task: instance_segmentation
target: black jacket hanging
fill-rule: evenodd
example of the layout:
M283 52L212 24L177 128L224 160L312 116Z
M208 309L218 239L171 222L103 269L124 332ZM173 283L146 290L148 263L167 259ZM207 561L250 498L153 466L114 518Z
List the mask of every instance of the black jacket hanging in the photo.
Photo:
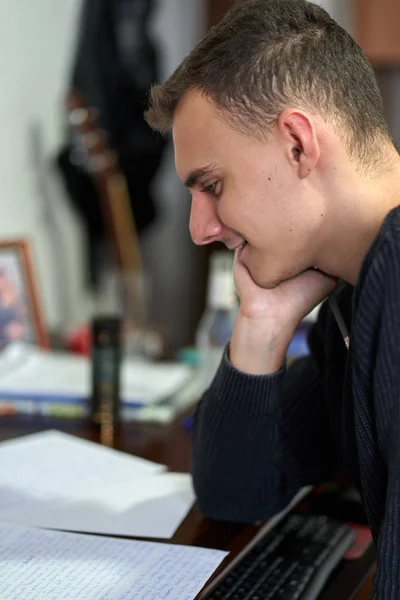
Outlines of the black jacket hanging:
M107 133L108 144L117 154L119 165L126 178L137 229L141 231L155 219L155 207L150 187L159 166L165 144L163 138L152 131L143 118L150 85L158 79L156 51L147 33L148 20L154 5L154 0L84 0L80 25L77 48L70 88L80 91L88 105L97 109L99 126ZM98 282L98 247L105 238L105 229L102 218L100 201L91 179L84 169L75 163L73 157L73 145L70 138L59 154L58 161L70 199L83 220L88 234L89 248L90 280L93 286Z

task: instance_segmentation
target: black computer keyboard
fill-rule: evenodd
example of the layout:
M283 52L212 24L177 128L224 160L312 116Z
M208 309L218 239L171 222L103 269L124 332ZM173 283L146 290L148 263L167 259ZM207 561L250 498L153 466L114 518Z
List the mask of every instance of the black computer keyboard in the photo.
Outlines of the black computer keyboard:
M207 596L208 600L316 600L328 578L354 540L353 532L345 525L327 517L298 514L292 514L287 517L253 547L216 588Z

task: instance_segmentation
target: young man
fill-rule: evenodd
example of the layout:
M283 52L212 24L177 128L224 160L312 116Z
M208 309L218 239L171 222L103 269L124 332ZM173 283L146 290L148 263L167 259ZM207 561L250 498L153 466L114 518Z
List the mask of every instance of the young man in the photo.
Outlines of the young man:
M192 192L191 235L197 245L221 240L235 252L234 277L241 305L231 341L212 386L202 399L196 414L193 442L193 476L199 504L205 514L216 519L247 521L262 519L282 509L301 486L326 480L337 466L343 463L362 495L377 549L378 565L373 599L400 598L400 210L400 159L385 124L380 93L367 58L351 38L323 9L304 0L245 0L237 4L193 51L167 82L153 88L147 121L162 133L172 128L177 172ZM337 323L329 303L325 303L310 336L311 355L285 370L284 356L297 323L330 293L336 294L340 314ZM333 291L339 279L348 284Z

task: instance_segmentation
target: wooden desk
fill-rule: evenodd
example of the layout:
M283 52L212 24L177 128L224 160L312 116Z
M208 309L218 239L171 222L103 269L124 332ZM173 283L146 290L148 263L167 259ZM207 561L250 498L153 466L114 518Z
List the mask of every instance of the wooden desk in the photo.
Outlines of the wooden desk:
M168 426L154 426L138 424L123 425L116 446L125 451L166 465L173 471L188 471L190 463L190 443L189 436L182 426L180 420ZM193 508L177 531L172 542L230 550L229 561L238 554L259 530L258 526L216 522L202 517L197 508ZM335 573L325 591L321 596L321 600L346 600L352 598L356 600L368 600L372 591L372 575L374 563L374 552L371 548L360 561L347 563ZM84 421L13 415L0 417L0 441L35 432L53 428L95 441L98 439L98 430Z

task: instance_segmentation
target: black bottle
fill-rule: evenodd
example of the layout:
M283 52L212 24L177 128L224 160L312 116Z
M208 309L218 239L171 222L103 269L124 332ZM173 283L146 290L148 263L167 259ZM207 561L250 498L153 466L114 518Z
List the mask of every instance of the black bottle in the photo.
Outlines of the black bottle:
M92 337L91 355L92 359L92 391L89 403L90 415L91 420L99 424L106 422L112 425L118 424L120 417L120 381L121 359L121 318L112 316L100 316L93 319L91 331Z

